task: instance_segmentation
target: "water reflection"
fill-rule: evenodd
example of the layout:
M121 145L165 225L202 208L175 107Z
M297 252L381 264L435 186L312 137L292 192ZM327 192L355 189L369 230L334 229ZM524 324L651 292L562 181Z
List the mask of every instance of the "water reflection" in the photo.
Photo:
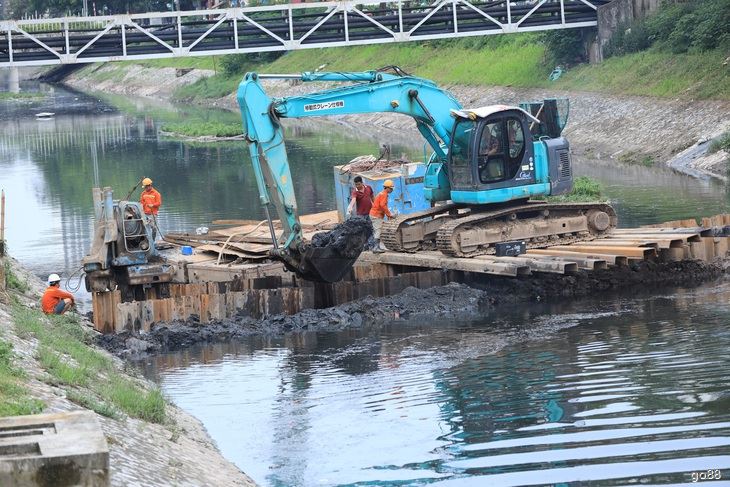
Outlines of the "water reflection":
M263 485L442 485L519 485L587 481L608 485L642 482L689 482L689 472L709 468L730 469L730 402L728 373L730 334L725 325L730 317L730 284L724 283L653 298L617 299L607 304L588 300L571 304L527 307L513 314L507 310L487 322L394 324L383 330L303 334L275 339L254 338L242 343L217 345L155 358L145 365L146 373L160 381L167 395L203 421L226 455Z
M67 276L77 269L90 244L92 224L91 188L96 183L115 188L117 197L124 197L142 176L151 177L164 197L159 222L164 231L191 230L217 219L263 219L257 189L244 142L206 144L175 141L159 135L158 128L170 121L218 120L238 123L238 116L230 112L180 107L111 97L110 102L91 96L59 88L45 89L47 96L18 101L0 100L0 185L7 193L7 237L12 254L40 276L56 271ZM316 132L298 127L287 128L287 139L293 176L297 182L298 203L304 213L334 209L333 166L365 153L377 151L376 141L343 137L326 130ZM35 114L44 111L56 113L51 120L37 120Z

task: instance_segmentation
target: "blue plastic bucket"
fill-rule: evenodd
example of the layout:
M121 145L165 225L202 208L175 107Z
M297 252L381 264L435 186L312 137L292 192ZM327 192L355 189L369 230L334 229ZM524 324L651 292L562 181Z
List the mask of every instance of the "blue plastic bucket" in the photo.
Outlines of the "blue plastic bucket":
M182 255L192 255L193 253L193 248L190 246L183 246L182 245L181 250Z

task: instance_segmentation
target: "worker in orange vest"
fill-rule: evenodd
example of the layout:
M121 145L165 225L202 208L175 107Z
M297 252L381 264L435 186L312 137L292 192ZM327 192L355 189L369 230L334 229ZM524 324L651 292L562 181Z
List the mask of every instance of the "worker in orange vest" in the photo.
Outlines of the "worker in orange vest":
M60 289L60 283L61 277L57 274L53 273L48 278L48 283L49 287L45 290L41 300L41 306L44 313L49 314L63 314L71 308L75 302L73 295L70 293Z
M140 196L140 203L147 218L149 223L153 226L153 239L156 239L157 229L157 221L156 217L159 211L159 209L162 203L162 199L161 195L157 190L153 188L151 178L145 177L142 181L143 190Z
M395 215L388 208L388 195L394 191L394 184L392 180L389 179L384 182L383 187L384 188L374 199L369 215L373 226L375 243L373 250L376 253L381 253L385 251L385 249L380 242L381 228L386 215L390 219L395 218Z

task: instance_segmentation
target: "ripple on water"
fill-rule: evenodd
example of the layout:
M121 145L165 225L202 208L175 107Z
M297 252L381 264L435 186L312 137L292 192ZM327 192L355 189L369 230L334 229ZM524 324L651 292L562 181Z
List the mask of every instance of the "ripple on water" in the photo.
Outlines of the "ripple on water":
M509 322L443 326L430 334L421 329L415 334L405 324L374 336L367 334L313 334L301 345L264 353L255 350L217 362L162 373L164 389L202 419L226 454L262 484L271 486L360 485L527 485L593 481L601 485L690 483L692 471L730 468L730 382L728 372L730 335L724 332L728 316L725 311L697 316L686 303L665 309L666 299L661 297L662 308L638 300L624 313L572 313L562 329L559 316L521 323L518 332L509 329ZM483 344L489 352L478 353Z

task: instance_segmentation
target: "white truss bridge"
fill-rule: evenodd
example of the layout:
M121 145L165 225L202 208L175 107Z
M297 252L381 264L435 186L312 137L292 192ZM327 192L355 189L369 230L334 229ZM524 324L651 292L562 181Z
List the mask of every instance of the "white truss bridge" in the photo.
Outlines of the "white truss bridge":
M598 8L611 0L489 0L485 1L439 0L429 4L416 1L383 2L367 0L363 1L321 2L210 10L46 19L0 21L0 67L8 67L82 63L293 50L300 49L416 41L569 28L596 27Z

